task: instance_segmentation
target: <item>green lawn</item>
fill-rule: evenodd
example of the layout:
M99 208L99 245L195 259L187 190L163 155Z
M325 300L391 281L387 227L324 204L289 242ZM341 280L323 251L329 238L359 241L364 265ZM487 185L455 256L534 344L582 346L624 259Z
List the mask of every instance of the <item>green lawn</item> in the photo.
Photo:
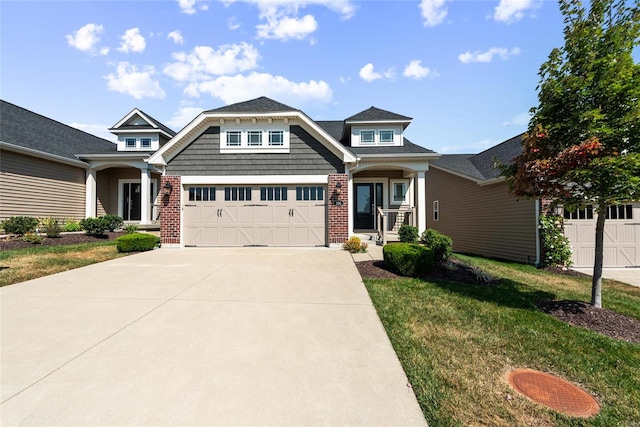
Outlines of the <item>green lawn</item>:
M617 340L561 322L537 310L534 303L541 299L571 299L590 301L590 279L562 276L522 265L493 261L474 257L456 256L503 280L498 286L469 285L445 281L424 281L416 279L364 279L365 284L393 345L412 384L420 405L430 426L469 425L513 426L518 425L581 425L623 426L640 424L640 345ZM603 407L600 414L589 420L564 416L530 401L513 391L506 382L506 373L515 368L532 368L555 374L583 387L596 397ZM602 304L609 309L640 318L640 289L605 280Z
M127 255L117 251L114 241L101 242L71 245L49 246L34 246L28 249L8 250L0 252L0 286L4 286L41 277Z

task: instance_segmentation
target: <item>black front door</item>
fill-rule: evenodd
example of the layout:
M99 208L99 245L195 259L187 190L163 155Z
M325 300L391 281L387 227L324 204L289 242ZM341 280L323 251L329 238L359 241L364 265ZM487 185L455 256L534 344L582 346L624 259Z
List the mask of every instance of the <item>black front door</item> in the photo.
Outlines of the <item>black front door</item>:
M123 183L123 219L126 221L139 221L141 218L141 183Z
M355 204L354 229L370 230L374 229L375 211L374 184L368 184L355 183Z

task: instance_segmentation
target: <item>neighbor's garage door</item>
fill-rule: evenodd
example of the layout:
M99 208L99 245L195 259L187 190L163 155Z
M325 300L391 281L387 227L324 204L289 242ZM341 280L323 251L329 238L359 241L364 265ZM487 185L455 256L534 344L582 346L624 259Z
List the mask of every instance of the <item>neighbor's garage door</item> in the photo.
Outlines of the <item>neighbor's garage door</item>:
M292 186L185 186L184 201L184 241L186 246L326 246L326 224L327 220L326 195L326 188L322 186L297 185Z
M603 263L604 267L617 267L640 266L640 204L630 204L609 207L605 224L604 241L604 256ZM592 207L565 214L565 234L571 242L573 267L590 267L594 266L596 214Z

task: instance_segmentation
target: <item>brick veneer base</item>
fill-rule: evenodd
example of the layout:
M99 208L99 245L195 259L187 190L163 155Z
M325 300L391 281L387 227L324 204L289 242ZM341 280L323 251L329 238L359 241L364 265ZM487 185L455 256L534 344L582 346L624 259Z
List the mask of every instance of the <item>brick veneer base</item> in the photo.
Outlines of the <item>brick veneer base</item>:
M161 180L160 191L164 191L164 187L166 183L170 183L172 187L171 194L162 196L161 202L160 221L161 244L165 244L180 245L180 235L181 213L180 207L181 183L181 176L162 176Z
M333 174L328 176L328 196L329 203L328 214L328 232L329 244L342 244L347 240L349 235L348 222L348 201L349 197L348 178L347 174ZM343 204L340 206L335 203L339 201ZM339 195L337 186L340 182Z

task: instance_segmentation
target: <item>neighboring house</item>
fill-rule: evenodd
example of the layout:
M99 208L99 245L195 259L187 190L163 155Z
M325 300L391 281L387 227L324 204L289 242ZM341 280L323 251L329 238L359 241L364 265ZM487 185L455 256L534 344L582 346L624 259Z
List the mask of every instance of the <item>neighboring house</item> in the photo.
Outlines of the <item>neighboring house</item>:
M149 165L162 170L161 237L164 245L187 246L323 246L342 243L355 232L376 233L379 216L394 217L388 227L391 232L400 222L409 222L424 230L426 226L425 175L431 161L438 158L439 154L409 142L402 134L413 119L373 107L342 121L314 121L303 112L265 97L203 112L148 159Z
M463 154L444 155L432 163L427 175L427 203L431 211L426 225L452 237L455 251L534 264L540 264L541 249L539 245L538 224L539 215L544 213L538 200L517 199L509 194L507 183L495 166L497 162L507 164L522 152L521 134L476 155ZM608 267L640 266L640 203L609 207L609 215L605 225L605 244L604 265ZM593 267L595 242L595 216L592 206L573 213L558 209L565 219L565 233L571 243L573 265L577 267Z
M157 216L153 208L158 192L159 173L146 162L151 153L167 142L176 133L136 108L109 130L119 137L115 144L4 101L0 101L0 220L13 216L50 216L75 219L107 214L118 214L128 221L144 224L152 223Z

